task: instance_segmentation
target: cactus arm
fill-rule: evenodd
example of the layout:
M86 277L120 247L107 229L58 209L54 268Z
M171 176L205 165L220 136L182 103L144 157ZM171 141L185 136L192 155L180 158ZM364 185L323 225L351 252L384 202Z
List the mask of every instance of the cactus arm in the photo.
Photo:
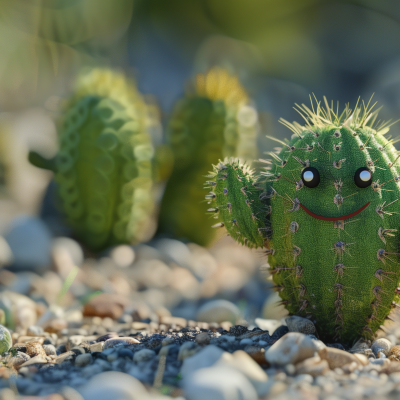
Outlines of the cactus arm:
M209 212L217 215L219 222L214 223L213 227L225 227L232 238L236 241L251 248L255 248L267 246L266 241L271 235L271 231L267 217L269 213L269 207L265 200L264 191L256 182L255 176L249 166L241 162L237 159L226 159L213 168L213 173L209 175L210 180L206 182L206 186L212 191L205 197L213 207L209 209Z
M56 157L55 157L51 159L47 159L42 156L36 152L32 151L30 151L28 157L30 163L35 166L39 168L49 170L53 172L56 172Z

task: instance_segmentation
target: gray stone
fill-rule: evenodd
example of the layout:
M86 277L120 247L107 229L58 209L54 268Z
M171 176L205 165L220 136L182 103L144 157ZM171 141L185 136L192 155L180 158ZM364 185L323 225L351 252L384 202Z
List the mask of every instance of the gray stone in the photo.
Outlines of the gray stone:
M326 347L319 351L319 356L323 359L327 361L330 369L340 368L347 364L354 362L358 365L361 365L361 363L355 355L345 351L335 348L330 347Z
M393 345L388 339L383 338L379 338L372 343L371 349L375 355L375 356L379 357L379 353L383 353L386 356L388 356Z
M265 355L266 361L273 365L278 365L283 366L287 364L295 364L313 356L320 349L313 339L301 333L295 332L289 332L272 345L266 352Z
M246 377L241 373L233 368L225 366L214 366L207 368L202 368L187 376L183 380L183 387L188 400L257 400L258 396L255 389Z
M217 300L212 300L206 303L199 308L196 318L198 321L205 322L213 322L220 323L225 321L229 321L235 324L239 320L240 316L240 310L236 305L231 302L226 300L219 299Z
M46 225L38 218L27 216L21 216L14 219L10 227L4 236L10 248L14 258L11 268L16 269L40 270L49 267L51 263L50 253L52 237L50 232Z
M92 359L92 355L89 353L84 353L86 354L81 354L76 357L75 362L75 366L81 367L85 367L87 365L91 363Z
M315 334L316 331L315 326L311 320L297 316L291 316L286 318L286 322L289 329L289 332L298 332L306 334Z
M182 377L185 377L198 370L199 369L209 367L213 365L220 358L224 352L221 349L214 345L208 345L191 357L185 358L182 364L181 371Z
M200 349L200 347L194 342L188 341L184 343L180 346L180 347L178 355L178 360L183 360L188 357L190 357L197 353Z
M135 353L133 359L136 362L144 362L152 360L155 356L156 354L153 350L149 349L143 349L136 352Z
M198 334L195 339L197 344L204 346L209 344L211 339L209 334L207 332L203 332L199 334Z
M140 381L133 377L125 373L114 371L107 371L94 376L84 387L78 389L79 393L83 396L84 400L108 400L112 399L125 400L146 400L150 398L148 393Z
M51 249L52 253L61 254L59 253L64 252L69 255L71 263L76 266L80 266L84 260L84 256L83 251L80 245L74 240L70 238L66 237L56 237L52 242L52 247Z
M252 384L256 391L259 396L263 396L267 394L269 387L268 380L268 376L260 366L247 353L241 350L239 350L232 353L224 352L221 357L214 365L214 367L220 366L224 366L232 368L243 374Z
M137 339L130 337L117 337L119 338L114 338L106 340L104 344L104 350L111 347L127 346L130 345L140 344L140 343Z
M278 327L282 325L281 321L276 319L268 319L256 318L255 320L255 324L260 328L263 330L268 331L272 336L272 334Z
M45 345L46 344L42 345L43 348L48 356L53 355L55 356L56 354L56 349L54 345L49 345L51 344Z

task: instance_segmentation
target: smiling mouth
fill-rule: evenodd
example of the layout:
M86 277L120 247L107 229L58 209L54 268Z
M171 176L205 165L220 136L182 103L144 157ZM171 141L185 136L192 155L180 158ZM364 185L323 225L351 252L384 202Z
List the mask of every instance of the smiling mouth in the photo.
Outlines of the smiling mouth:
M344 216L334 217L326 217L318 215L309 210L302 204L300 204L300 207L304 210L311 216L317 219L328 221L337 221L347 219L352 217L358 214L366 208L370 203L371 202L369 202L356 211L350 214Z

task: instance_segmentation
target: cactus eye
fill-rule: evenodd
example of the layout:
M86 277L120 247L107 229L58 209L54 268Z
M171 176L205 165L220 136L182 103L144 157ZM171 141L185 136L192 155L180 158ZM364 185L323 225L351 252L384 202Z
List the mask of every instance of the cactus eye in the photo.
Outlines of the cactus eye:
M305 186L311 188L317 187L320 181L320 175L317 169L312 167L308 167L302 170L302 180Z
M372 181L372 174L369 168L365 167L360 167L355 173L354 180L356 185L361 188L365 188L371 185Z

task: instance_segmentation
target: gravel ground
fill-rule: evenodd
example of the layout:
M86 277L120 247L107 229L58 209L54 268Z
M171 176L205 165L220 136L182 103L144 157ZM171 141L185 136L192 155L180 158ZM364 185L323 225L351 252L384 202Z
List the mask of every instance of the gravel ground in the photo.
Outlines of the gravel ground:
M121 246L110 249L97 257L83 251L78 243L68 238L54 238L38 219L27 217L15 222L0 240L0 263L10 265L0 270L0 320L9 327L13 342L13 348L0 358L0 400L29 399L65 400L152 399L223 400L290 399L394 399L400 397L400 323L394 322L384 328L373 343L360 340L350 348L318 340L313 322L299 317L287 317L281 307L274 306L275 295L270 295L268 277L259 271L266 268L263 252L245 249L226 239L210 249L169 239L161 239L135 247Z

